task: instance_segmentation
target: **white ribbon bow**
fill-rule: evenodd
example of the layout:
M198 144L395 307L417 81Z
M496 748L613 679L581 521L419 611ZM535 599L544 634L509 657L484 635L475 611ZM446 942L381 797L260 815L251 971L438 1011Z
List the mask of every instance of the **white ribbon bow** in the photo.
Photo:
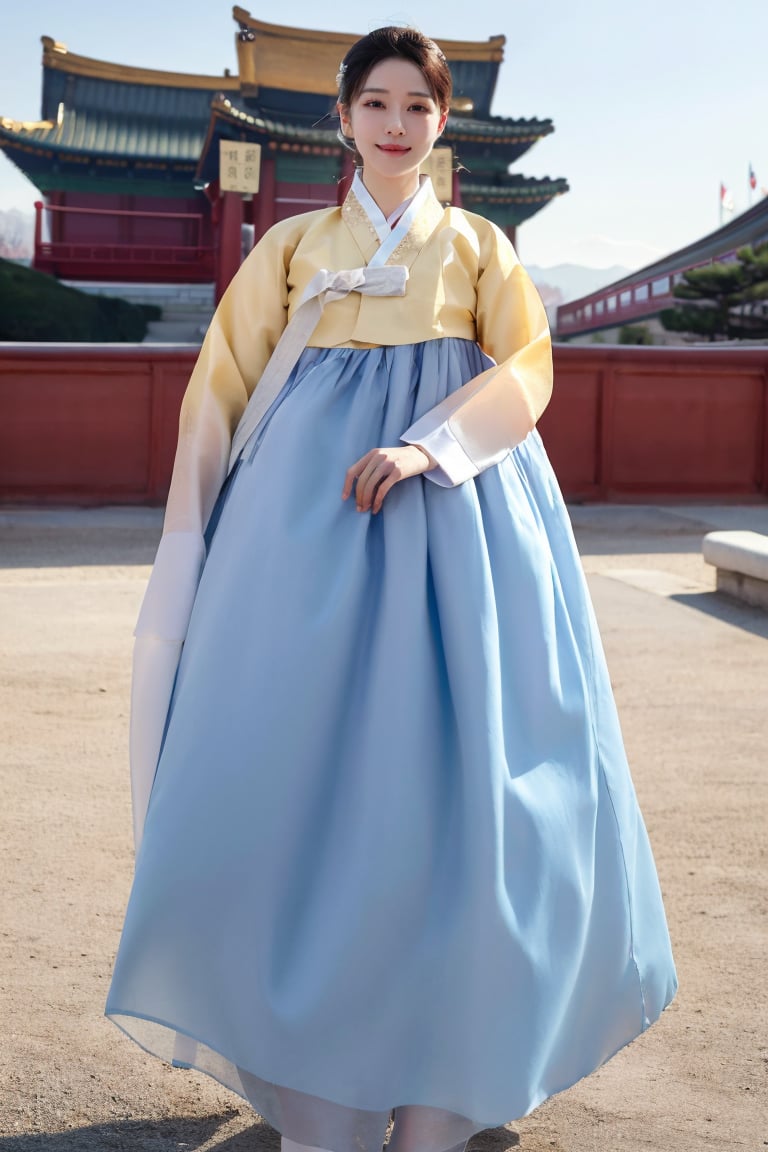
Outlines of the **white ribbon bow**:
M298 307L282 334L244 411L233 437L228 471L230 471L286 382L316 327L326 304L343 298L353 291L372 296L405 296L408 277L408 267L397 265L377 267L361 267L339 271L319 270L305 288Z

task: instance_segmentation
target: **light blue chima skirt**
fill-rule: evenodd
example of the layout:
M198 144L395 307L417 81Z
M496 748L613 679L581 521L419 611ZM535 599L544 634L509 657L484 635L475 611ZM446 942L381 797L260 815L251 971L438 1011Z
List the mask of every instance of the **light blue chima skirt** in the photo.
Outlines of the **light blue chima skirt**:
M537 432L480 477L448 490L420 476L396 484L376 517L340 499L346 468L373 446L395 444L412 421L490 364L473 342L445 339L399 347L307 349L219 501L209 530L210 546L184 648L107 1007L107 1014L143 1047L167 1060L201 1069L243 1095L287 1137L342 1152L376 1152L392 1109L407 1109L439 1133L432 1146L448 1148L483 1128L508 1122L587 1074L649 1026L673 997L677 982L655 867L631 781L597 628L563 500Z

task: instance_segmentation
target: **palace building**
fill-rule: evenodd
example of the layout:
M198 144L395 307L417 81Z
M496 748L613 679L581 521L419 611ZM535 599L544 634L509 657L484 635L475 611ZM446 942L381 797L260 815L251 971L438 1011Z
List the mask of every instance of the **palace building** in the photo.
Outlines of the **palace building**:
M338 141L334 81L340 60L358 36L271 25L235 6L237 73L214 76L180 74L101 61L70 53L65 46L44 35L41 120L32 122L0 118L0 148L43 194L37 208L34 266L64 279L148 283L216 283L218 297L241 262L243 230L256 241L273 223L296 213L341 202L352 174L351 156ZM506 37L494 36L485 41L439 41L453 71L454 95L447 128L431 162L438 197L491 218L514 239L516 227L569 188L564 179L532 178L507 171L537 140L555 130L551 121L493 116L491 107Z

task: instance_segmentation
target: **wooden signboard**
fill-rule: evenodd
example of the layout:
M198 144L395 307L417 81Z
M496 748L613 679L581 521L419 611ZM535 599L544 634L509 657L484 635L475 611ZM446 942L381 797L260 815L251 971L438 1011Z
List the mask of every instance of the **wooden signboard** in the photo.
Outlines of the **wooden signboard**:
M245 194L256 194L259 190L261 144L232 141L220 141L220 172L219 179L221 191L239 192Z

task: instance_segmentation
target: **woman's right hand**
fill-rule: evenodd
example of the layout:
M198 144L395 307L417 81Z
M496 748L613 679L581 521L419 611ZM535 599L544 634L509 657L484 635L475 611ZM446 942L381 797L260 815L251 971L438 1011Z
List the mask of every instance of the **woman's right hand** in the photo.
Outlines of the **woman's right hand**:
M402 445L393 447L372 449L357 461L347 470L342 496L346 501L355 489L357 511L370 511L374 514L379 512L388 493L400 481L423 473L436 466L436 462L422 449L415 445Z

